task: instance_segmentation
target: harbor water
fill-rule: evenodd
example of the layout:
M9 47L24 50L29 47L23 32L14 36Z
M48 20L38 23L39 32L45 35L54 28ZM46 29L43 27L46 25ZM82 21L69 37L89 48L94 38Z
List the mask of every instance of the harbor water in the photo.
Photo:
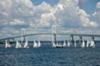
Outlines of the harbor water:
M99 47L95 48L76 48L72 47L68 48L59 48L45 47L41 47L39 48L17 48L19 49L13 48L0 48L0 66L100 66L100 49Z

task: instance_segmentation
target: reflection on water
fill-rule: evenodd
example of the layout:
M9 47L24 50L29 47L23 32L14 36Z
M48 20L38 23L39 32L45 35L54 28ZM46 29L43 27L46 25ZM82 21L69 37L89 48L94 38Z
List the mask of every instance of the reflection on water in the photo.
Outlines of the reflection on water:
M100 49L98 48L88 48L84 49L80 48L49 48L43 47L41 48L31 48L23 49L19 48L21 49L9 48L8 49L6 48L7 49L1 48L0 49L0 66L100 66Z

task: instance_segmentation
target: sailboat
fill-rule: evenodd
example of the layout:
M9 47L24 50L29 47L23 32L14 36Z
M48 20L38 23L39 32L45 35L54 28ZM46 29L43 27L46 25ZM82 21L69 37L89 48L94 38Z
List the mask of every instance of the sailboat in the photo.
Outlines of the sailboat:
M74 41L74 47L76 47L76 41Z
M38 47L41 47L41 44L39 40L38 43Z
M22 47L20 43L18 42L20 41L16 41L16 47L14 48L21 48Z
M95 43L92 39L90 46L90 47L95 48Z
M61 48L66 47L66 42L64 41L63 45L62 43L58 43L57 41L56 45L56 48Z
M53 47L56 47L56 45L54 41L52 41Z
M88 39L87 41L87 43L86 47L89 47L91 43Z
M83 39L81 47L84 48L85 48L85 41Z
M26 39L24 46L24 48L29 48L28 43L28 41Z
M6 39L5 44L5 48L10 48L11 46Z
M37 42L34 40L33 47L33 48L37 48L38 46Z
M67 41L67 47L70 47L71 43L70 45L70 41Z
M63 47L66 47L66 41L63 42Z

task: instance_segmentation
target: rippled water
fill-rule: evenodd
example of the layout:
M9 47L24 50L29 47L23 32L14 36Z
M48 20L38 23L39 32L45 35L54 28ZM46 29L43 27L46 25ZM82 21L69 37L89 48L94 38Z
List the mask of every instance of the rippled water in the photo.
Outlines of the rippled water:
M8 49L0 48L0 66L100 66L100 48L83 48L85 49L79 48L48 48L44 47L42 48L36 48L20 49L10 48Z

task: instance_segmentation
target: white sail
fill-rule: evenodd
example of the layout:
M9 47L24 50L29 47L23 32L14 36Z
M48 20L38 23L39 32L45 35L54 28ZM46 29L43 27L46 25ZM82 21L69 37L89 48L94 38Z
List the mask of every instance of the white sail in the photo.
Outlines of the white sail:
M18 42L20 41L16 41L16 47L14 48L21 48L22 47L20 43Z
M91 41L90 47L95 48L95 42L93 41Z
M54 47L56 47L56 45L54 41L52 41L53 48Z
M28 41L26 39L24 46L24 48L29 48L28 43Z
M85 41L83 39L81 46L83 48L85 48Z
M41 44L39 40L38 43L38 47L41 47Z
M91 44L89 40L87 40L86 48L87 47L91 46L89 45Z
M67 47L70 47L71 43L70 45L70 41L67 41Z
M74 47L76 47L77 43L76 45L76 41L74 41Z
M11 46L6 39L5 44L5 48L10 48Z
M34 40L33 48L37 48L38 46L37 42L35 41Z
M66 41L63 42L63 47L66 47Z

